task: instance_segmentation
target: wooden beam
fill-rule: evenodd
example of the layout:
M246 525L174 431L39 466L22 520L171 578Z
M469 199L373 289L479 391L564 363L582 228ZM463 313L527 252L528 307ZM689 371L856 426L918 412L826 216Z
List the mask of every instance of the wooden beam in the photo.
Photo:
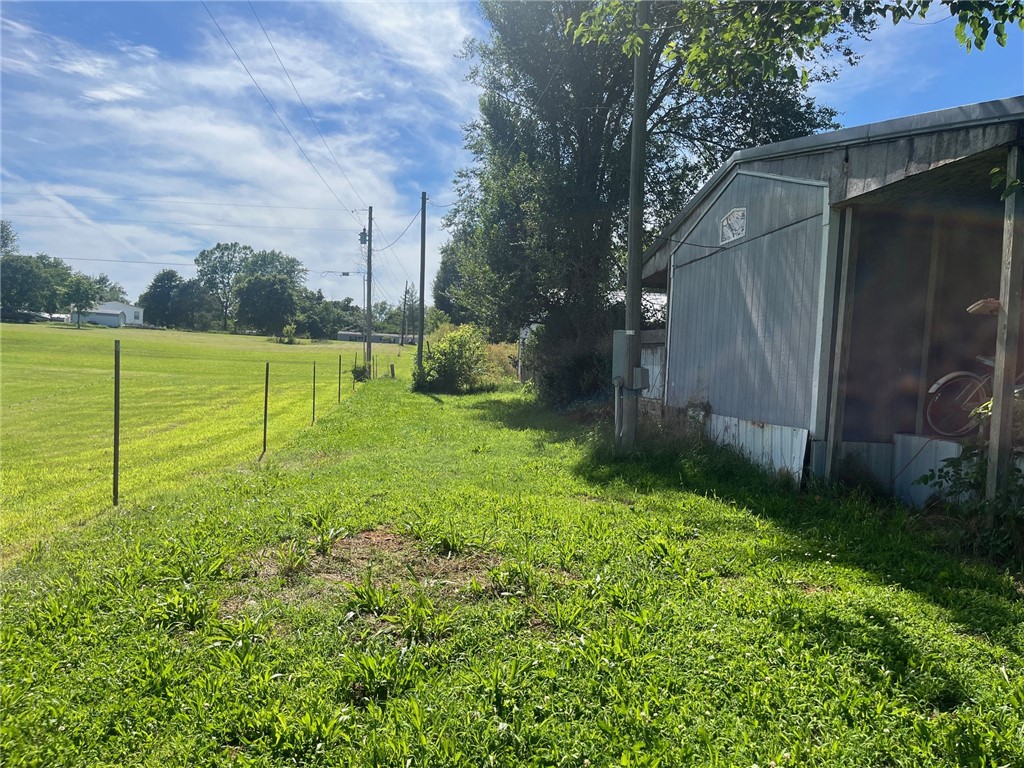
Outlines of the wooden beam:
M996 343L995 372L986 489L986 498L992 499L1008 486L1012 453L1013 409L1013 393L1021 331L1022 307L1022 294L1024 290L1024 190L1019 189L1006 199L1005 207L1001 265L1000 304ZM1007 180L1024 179L1024 147L1014 146L1009 149L1007 164Z
M942 280L942 272L944 264L942 242L942 230L939 216L934 216L932 222L932 238L925 311L919 380L916 426L915 432L918 436L924 434L925 413L928 390L930 386L929 371L936 299L938 287Z
M833 368L825 466L825 476L827 481L834 481L843 437L843 428L854 301L858 245L857 241L858 215L853 206L843 209L843 241L840 270L840 285L837 308L838 314L835 343L836 354Z

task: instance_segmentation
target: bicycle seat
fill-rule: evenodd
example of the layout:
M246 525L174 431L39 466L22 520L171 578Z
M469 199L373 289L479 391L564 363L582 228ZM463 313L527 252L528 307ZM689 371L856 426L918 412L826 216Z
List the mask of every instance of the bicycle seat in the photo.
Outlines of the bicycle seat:
M995 362L993 357L988 356L984 356L978 355L975 359L982 364L988 367L993 368L995 367Z

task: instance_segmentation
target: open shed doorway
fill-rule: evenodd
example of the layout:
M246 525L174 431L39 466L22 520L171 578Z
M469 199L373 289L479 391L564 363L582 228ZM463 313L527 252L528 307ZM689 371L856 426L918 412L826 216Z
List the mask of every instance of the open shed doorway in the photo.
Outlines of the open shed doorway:
M853 237L851 241L854 291L849 343L843 441L889 444L898 433L923 435L929 432L924 416L928 386L944 374L961 369L981 371L975 356L994 354L996 318L968 314L965 309L980 298L999 296L1004 205L990 181L990 171L1006 158L1004 149L960 161L882 188L855 201Z

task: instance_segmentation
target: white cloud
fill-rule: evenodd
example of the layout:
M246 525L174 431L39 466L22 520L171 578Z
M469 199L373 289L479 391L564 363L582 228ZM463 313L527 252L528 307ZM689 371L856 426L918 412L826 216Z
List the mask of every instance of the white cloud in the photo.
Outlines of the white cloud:
M360 257L357 233L367 217L359 198L373 205L376 223L385 238L397 237L419 205L419 188L442 198L456 168L464 163L458 127L475 115L477 90L463 81L467 63L454 58L463 38L479 24L469 3L286 6L284 15L263 4L256 6L279 54L356 194L322 143L247 6L211 6L222 27L311 160L349 210L341 210L263 100L212 23L195 26L188 56L167 54L148 42L119 39L85 45L7 17L4 21L3 159L4 216L14 220L24 248L75 258L186 262L217 240L239 240L260 248L279 248L303 260L311 270L309 285L337 298L350 294L360 302L358 280L320 275L321 269L350 270ZM414 224L400 242L374 259L378 298L398 299L407 278L418 282L419 226ZM137 296L160 267L74 262L77 269L108 274ZM428 210L428 283L436 267L441 236L435 209ZM208 205L170 203L166 200L209 201ZM44 193L48 196L10 195L11 191ZM30 215L67 216L55 220Z
M83 92L83 97L89 100L97 101L110 102L120 101L139 98L144 95L144 91L137 87L126 83L114 83L104 87L89 89Z

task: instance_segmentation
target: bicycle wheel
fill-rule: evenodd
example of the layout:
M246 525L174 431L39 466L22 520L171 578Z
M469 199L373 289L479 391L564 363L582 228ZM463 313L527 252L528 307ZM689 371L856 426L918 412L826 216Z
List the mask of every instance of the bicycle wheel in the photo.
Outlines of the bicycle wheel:
M964 372L945 380L930 397L926 410L927 423L935 433L942 436L955 437L966 435L978 428L978 418L972 415L976 409L989 399L984 380L973 373Z

